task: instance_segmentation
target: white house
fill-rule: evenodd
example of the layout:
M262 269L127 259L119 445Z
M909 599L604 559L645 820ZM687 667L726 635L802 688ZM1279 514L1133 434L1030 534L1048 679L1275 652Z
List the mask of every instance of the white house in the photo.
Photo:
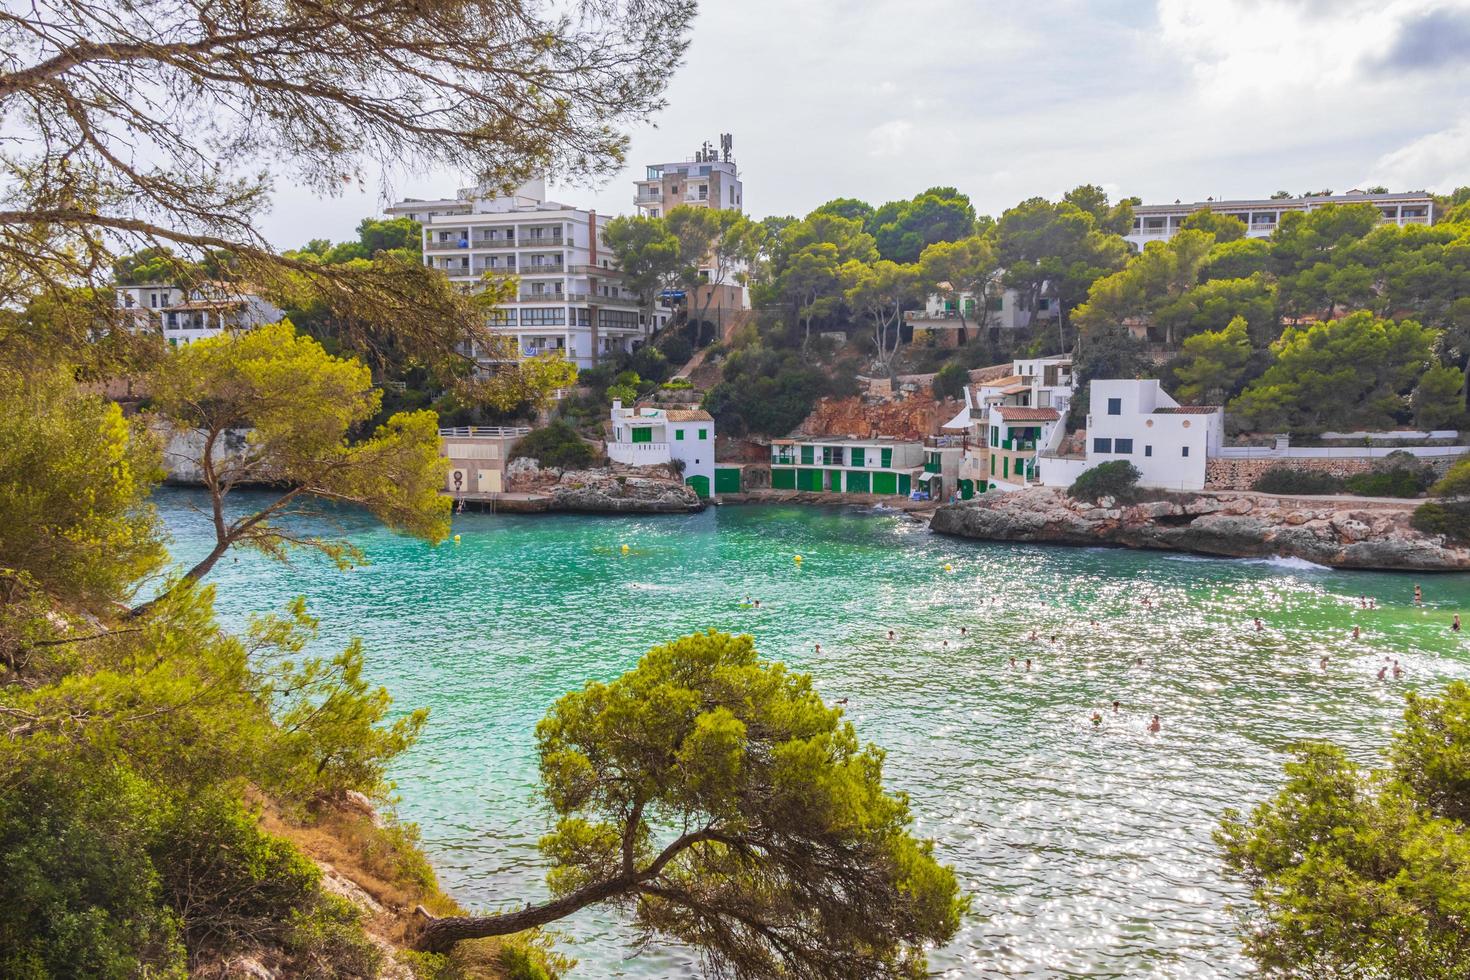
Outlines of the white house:
M1033 481L1039 454L1059 441L1060 435L1053 424L1067 416L1076 389L1070 354L1014 360L1010 375L964 386L965 407L941 428L964 432L966 445L958 463L958 489L965 499L994 485L999 489L1014 489ZM990 465L993 437L1004 452L1011 453L1018 442L1016 438L991 432L992 411L998 408L1044 409L1043 417L1025 420L1030 423L1042 422L1036 439L1021 438L1019 443L1029 447L1011 459ZM1011 413L1008 417L1021 428L1032 428L1036 425L1021 426L1021 413Z
M1053 298L1043 295L1033 308L1030 295L1007 288L997 288L983 306L981 298L965 290L953 298L946 298L938 294L929 295L922 310L906 311L905 320L916 332L916 340L922 330L933 333L941 346L955 346L958 342L958 332L963 324L973 331L986 327L1007 330L1022 329L1038 322L1054 323L1059 314L1059 306Z
M136 284L115 286L117 307L130 313L133 319L130 330L160 333L171 347L215 336L227 330L247 330L263 324L277 322L285 317L285 312L268 300L237 284L213 281L208 281L186 288L171 284Z
M612 461L629 465L644 466L682 461L684 482L702 498L710 497L714 484L715 431L713 418L708 412L696 409L624 408L621 401L614 400L611 411L612 435L607 444L607 455Z
M1081 473L1105 462L1127 460L1140 471L1140 485L1164 489L1203 490L1208 458L1219 454L1223 442L1224 412L1221 406L1181 406L1163 390L1156 379L1140 380L1095 380L1090 383L1090 411L1086 420L1086 444L1084 456L1065 456L1051 448L1042 454L1040 465L1042 483L1051 486L1070 486Z

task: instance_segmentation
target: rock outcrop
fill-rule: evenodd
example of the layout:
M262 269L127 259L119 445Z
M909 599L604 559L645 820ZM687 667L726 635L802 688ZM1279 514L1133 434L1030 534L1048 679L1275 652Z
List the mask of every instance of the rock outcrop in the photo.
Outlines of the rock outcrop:
M690 487L671 480L618 474L605 470L564 471L557 482L546 490L552 498L551 510L598 513L690 513L702 510L705 504Z
M1106 497L1097 504L1073 500L1057 489L1035 488L1017 492L988 494L967 502L939 507L930 524L936 533L990 540L1090 546L1109 545L1230 557L1292 557L1333 568L1432 571L1470 570L1470 550L1413 529L1408 522L1414 503L1352 502L1334 499L1288 498L1245 492L1158 494L1144 503L1120 504Z

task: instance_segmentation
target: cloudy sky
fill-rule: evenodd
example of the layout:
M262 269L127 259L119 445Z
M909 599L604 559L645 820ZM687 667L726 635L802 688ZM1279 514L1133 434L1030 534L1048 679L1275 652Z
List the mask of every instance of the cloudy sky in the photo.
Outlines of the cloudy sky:
M554 198L612 214L632 211L632 181L645 164L687 159L705 141L732 132L749 214L802 214L829 198L849 195L877 203L949 184L970 195L980 212L995 214L1028 196L1055 196L1080 183L1099 183L1114 195L1164 202L1386 184L1393 190L1444 190L1470 183L1470 0L912 0L703 0L686 60L669 89L667 109L633 132L629 168L600 187L556 187ZM312 237L350 238L357 219L382 208L376 180L327 202L282 188L265 231L278 246L291 246ZM426 173L395 178L394 196L444 197L462 182L456 174Z

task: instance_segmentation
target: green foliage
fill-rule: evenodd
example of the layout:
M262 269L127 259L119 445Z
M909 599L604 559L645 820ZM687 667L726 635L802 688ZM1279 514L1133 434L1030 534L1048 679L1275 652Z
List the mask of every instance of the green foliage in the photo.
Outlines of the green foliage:
M1364 311L1336 320L1288 329L1275 346L1276 362L1231 403L1230 411L1260 432L1285 428L1295 432L1314 432L1337 426L1374 429L1392 426L1408 417L1408 396L1431 360L1435 332L1412 320L1395 321L1379 319Z
M517 441L511 452L512 458L532 458L537 460L541 466L565 469L584 469L592 464L594 457L593 450L571 425L562 420L555 420L548 425L534 430ZM610 394L617 389L609 389Z
M1463 458L1451 466L1444 477L1432 486L1431 491L1435 496L1449 498L1470 498L1470 458Z
M1199 271L1201 283L1216 279L1244 279L1268 270L1271 246L1268 241L1256 237L1218 243L1211 248Z
M1080 474L1067 491L1071 498L1096 502L1103 497L1110 497L1125 502L1135 494L1141 473L1133 464L1125 460L1114 460L1089 469Z
M615 880L626 866L650 870L646 884L613 895L647 933L665 935L699 949L711 971L748 976L774 975L893 977L920 975L926 945L952 938L967 905L952 871L934 861L931 843L911 837L907 799L882 790L882 752L861 744L839 710L825 707L807 677L758 658L751 639L710 632L654 648L628 673L608 684L595 682L560 699L536 729L543 790L559 821L540 846L554 864L547 878L554 895L566 896L591 883ZM775 935L801 935L800 943L777 941Z
M939 242L957 241L974 233L976 218L975 210L968 197L951 187L933 187L919 194L909 201L891 202L866 215L863 229L873 236L880 258L900 264L912 264L917 262L925 248Z
M1229 870L1249 884L1257 909L1244 938L1246 951L1267 973L1290 976L1466 977L1470 972L1470 934L1462 925L1470 900L1470 768L1470 686L1456 680L1437 698L1409 694L1404 727L1392 739L1386 769L1365 773L1334 745L1310 744L1294 747L1285 785L1274 798L1256 806L1248 817L1227 809L1216 835Z
M790 432L810 413L817 399L827 393L828 381L822 372L802 361L794 352L772 349L759 343L736 351L724 363L724 380L706 394L703 407L713 415L721 431L739 434L746 432L777 436Z
M1051 290L1067 314L1083 300L1096 280L1123 267L1129 256L1128 244L1110 227L1099 227L1096 214L1066 201L1056 205L1042 198L1032 198L1003 213L993 231L997 259L1005 271L1004 284L1030 295L1030 309L1037 309L1043 290Z
M1180 383L1174 394L1187 404L1222 404L1236 393L1250 362L1252 351L1245 317L1235 316L1222 331L1196 333L1184 341L1180 356L1173 367L1174 376Z
M1470 544L1470 501L1459 499L1444 501L1429 501L1417 507L1411 515L1410 522L1415 529L1429 535L1443 535L1451 541L1460 544Z
M1252 485L1252 489L1259 492L1285 495L1328 495L1340 493L1344 490L1344 480L1329 473L1286 466L1274 466L1260 475Z
M1248 230L1244 222L1236 216L1216 213L1207 208L1203 208L1194 212L1187 216L1181 226L1183 230L1199 230L1212 234L1218 243L1228 243L1243 239Z
M945 364L936 374L932 383L933 393L936 399L952 398L957 399L963 397L964 388L969 382L969 373L963 366L952 361Z
M687 378L674 378L662 383L660 387L664 390L672 391L693 390L693 383Z
M1153 323L1169 342L1185 340L1198 333L1225 330L1236 317L1245 321L1249 341L1256 347L1266 347L1277 338L1276 288L1260 273L1244 279L1215 279L1187 289L1178 295L1155 305Z
M1465 422L1465 373L1456 367L1444 365L1432 365L1422 375L1411 396L1415 424L1426 431L1460 427Z
M0 368L0 564L7 589L21 576L52 596L98 609L130 597L139 579L157 570L166 559L156 515L146 499L151 486L161 475L159 448L143 426L125 419L118 405L80 390L64 368L53 366L26 375Z

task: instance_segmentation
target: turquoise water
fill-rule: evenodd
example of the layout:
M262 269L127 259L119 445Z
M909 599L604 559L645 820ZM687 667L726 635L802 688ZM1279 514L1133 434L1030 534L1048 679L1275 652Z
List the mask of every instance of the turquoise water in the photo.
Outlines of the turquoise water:
M1245 891L1224 879L1209 835L1223 807L1254 803L1278 785L1284 746L1300 738L1334 739L1369 761L1397 720L1403 692L1470 676L1470 652L1448 626L1453 612L1470 612L1470 576L1423 577L1425 607L1412 606L1413 576L1333 572L1288 562L1222 561L1097 549L1059 549L947 540L889 514L804 508L727 507L684 518L456 516L461 543L435 549L394 536L353 515L337 519L373 562L346 575L315 559L284 567L247 554L221 563L214 575L222 618L233 625L305 593L329 646L364 637L371 676L389 688L400 706L433 709L424 739L395 766L403 817L417 822L445 883L462 901L488 909L545 895L536 840L550 821L536 797L533 727L555 697L590 678L609 679L632 666L649 645L706 627L752 633L763 653L810 672L827 698L844 698L860 736L887 749L886 782L911 794L919 825L976 898L957 940L930 958L942 976L1233 976L1245 973L1232 916ZM581 960L576 976L698 976L697 962L678 949L635 950L617 917L589 909L563 922L564 949ZM160 496L181 564L204 552L208 530L187 492ZM1402 680L1376 680L1385 655L1401 661ZM1008 669L1009 656L1034 660L1031 672ZM747 592L762 599L760 611L737 608ZM1375 596L1378 610L1359 609L1360 594ZM1162 715L1162 732L1147 733L1151 713Z

